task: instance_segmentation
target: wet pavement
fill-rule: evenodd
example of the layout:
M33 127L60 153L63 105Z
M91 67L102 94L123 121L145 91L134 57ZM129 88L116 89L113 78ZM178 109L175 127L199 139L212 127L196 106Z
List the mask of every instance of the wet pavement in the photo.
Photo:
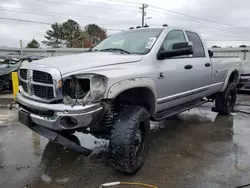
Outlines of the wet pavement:
M126 175L117 171L112 168L106 155L95 155L91 157L84 157L57 144L49 142L46 138L38 135L16 121L16 110L0 109L0 187L17 188L21 187L34 188L47 187L49 188L70 187L79 188L77 187L97 188L103 183L114 181L123 181L142 182L158 186L159 188L176 187L194 188L195 187L215 188L220 187L221 188L235 187L250 183L250 115L244 112L250 112L250 96L242 95L238 97L236 109L242 112L237 112L233 113L229 116L223 116L211 111L211 104L207 104L184 113L159 123L152 123L152 130L150 134L150 141L149 152L143 168L136 175Z

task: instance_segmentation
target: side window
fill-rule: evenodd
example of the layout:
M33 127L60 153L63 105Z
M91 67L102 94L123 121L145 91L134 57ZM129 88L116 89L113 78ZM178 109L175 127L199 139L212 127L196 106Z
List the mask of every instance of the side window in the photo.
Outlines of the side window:
M172 30L174 31L170 31L165 39L161 48L161 50L167 51L165 50L171 50L172 48L172 44L175 43L182 42L186 42L186 40L184 34L181 30Z
M186 33L190 42L192 42L193 46L194 54L193 52L193 57L205 57L205 53L203 45L199 36L195 33L186 31Z

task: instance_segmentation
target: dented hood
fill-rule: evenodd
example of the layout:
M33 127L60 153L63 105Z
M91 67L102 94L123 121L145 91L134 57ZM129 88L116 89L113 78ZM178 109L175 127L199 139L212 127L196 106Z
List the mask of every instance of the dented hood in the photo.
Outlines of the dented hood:
M136 62L140 61L142 59L142 55L127 54L123 54L107 52L86 52L84 53L72 55L60 56L48 58L43 59L32 62L33 65L38 64L56 68L59 69L62 75L81 70L99 67L117 64Z

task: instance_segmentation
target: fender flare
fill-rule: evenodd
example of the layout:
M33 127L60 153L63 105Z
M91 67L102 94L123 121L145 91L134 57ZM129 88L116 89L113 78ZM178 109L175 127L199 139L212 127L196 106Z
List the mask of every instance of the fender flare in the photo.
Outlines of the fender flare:
M230 68L226 76L223 87L221 91L224 91L226 88L228 84L229 80L230 77L233 72L237 72L239 76L238 77L237 83L239 81L240 77L239 68L237 67L233 67L231 68Z
M129 78L131 79L122 80L112 85L109 89L106 95L106 98L113 99L111 98L115 98L120 94L125 91L129 89L138 88L148 88L153 93L154 97L154 102L155 107L154 112L156 111L156 95L156 90L155 83L152 79L148 78Z

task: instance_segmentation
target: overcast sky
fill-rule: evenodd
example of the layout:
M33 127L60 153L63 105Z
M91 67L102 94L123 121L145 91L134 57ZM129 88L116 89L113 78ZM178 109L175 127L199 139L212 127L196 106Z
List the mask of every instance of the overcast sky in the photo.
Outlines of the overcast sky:
M141 2L146 3L150 6L146 10L147 14L145 18L152 17L151 19L146 19L147 24L153 26L160 26L165 23L171 26L175 26L189 28L201 33L207 42L208 46L214 45L227 46L238 46L242 44L250 45L250 0L156 0L147 0L143 1L139 0L51 0L0 0L0 41L0 46L4 46L19 47L21 39L23 41L23 45L26 46L27 42L34 38L40 41L44 40L45 33L50 27L49 23L62 22L70 18L78 22L83 27L89 24L94 23L104 28L106 28L109 34L116 32L115 30L125 30L132 26L141 25L141 14L139 8ZM5 20L1 18L6 18L26 20L38 22L42 22L44 24L21 22L22 21Z

